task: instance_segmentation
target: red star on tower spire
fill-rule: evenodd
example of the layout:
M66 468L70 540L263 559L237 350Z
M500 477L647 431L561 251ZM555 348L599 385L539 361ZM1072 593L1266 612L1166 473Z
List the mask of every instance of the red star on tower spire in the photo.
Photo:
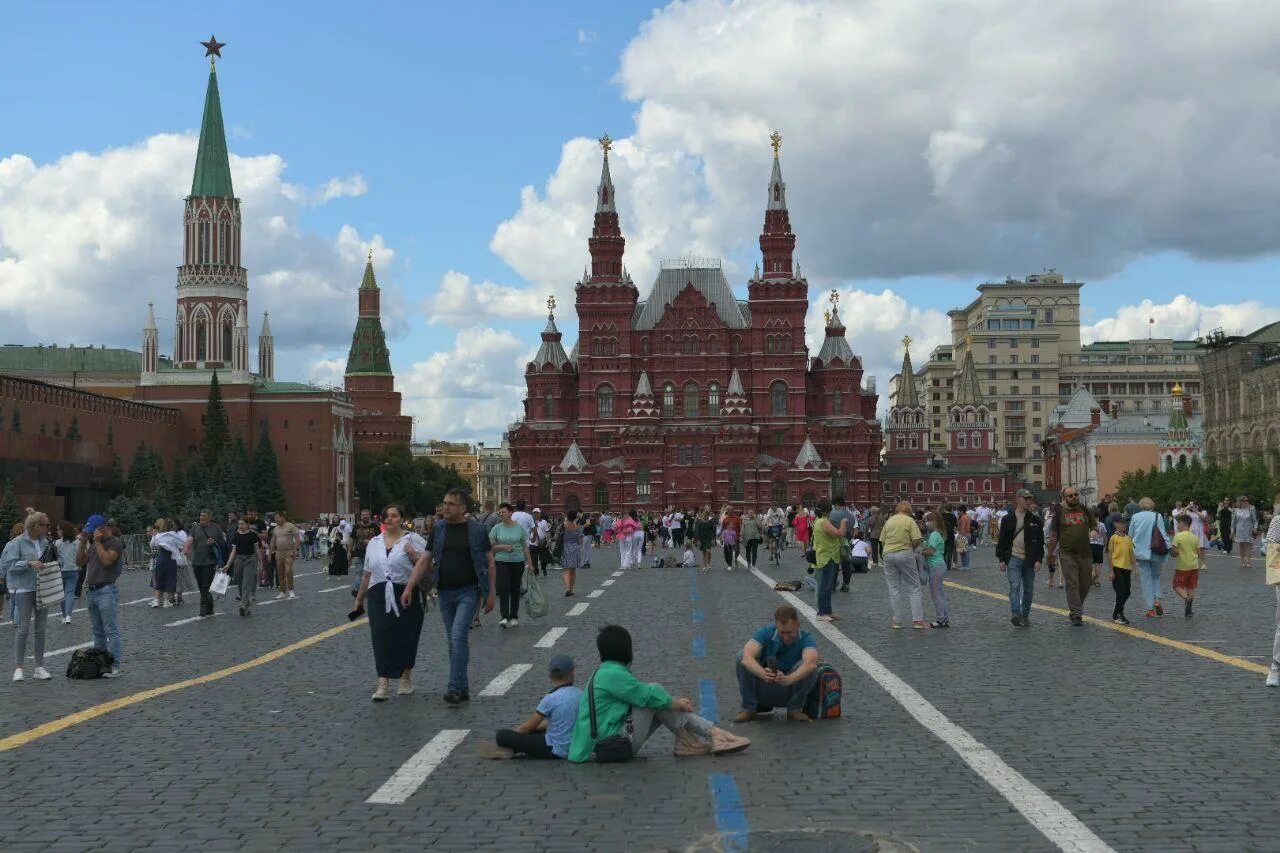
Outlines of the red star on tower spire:
M211 35L210 40L206 42L199 42L206 50L205 56L221 58L220 48L225 47L226 43L217 42L216 36Z

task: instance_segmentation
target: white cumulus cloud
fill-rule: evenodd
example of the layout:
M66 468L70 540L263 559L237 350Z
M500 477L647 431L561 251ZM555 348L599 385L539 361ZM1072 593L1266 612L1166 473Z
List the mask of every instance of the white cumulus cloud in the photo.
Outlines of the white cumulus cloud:
M1257 300L1213 305L1205 305L1184 295L1178 295L1169 302L1157 303L1147 298L1138 304L1119 307L1115 315L1081 327L1082 342L1089 343L1106 340L1121 341L1152 337L1188 340L1217 329L1221 329L1228 334L1238 334L1251 332L1263 325L1280 320L1280 308L1263 304Z

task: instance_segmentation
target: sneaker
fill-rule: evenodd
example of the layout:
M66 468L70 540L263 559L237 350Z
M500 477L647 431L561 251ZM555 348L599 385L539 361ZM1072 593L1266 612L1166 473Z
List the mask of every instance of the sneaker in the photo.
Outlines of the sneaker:
M450 690L443 696L443 700L448 704L454 706L458 705L463 701L460 694L454 691Z
M1184 616L1188 617L1193 616L1193 600L1188 599L1185 604Z
M1164 616L1164 611L1161 600L1156 600L1154 606L1154 611L1157 616Z
M371 697L372 701L379 702L385 701L389 699L388 685L386 679L379 679L377 686Z
M712 731L710 749L711 753L717 755L731 754L743 751L750 746L751 740L717 728Z
M1010 620L1012 625L1016 627L1021 627L1021 618L1020 614L1012 614Z
M1084 625L1082 617L1078 615L1070 616L1070 622L1072 626L1079 627Z
M412 683L410 675L402 675L399 680L398 695L410 695L414 693L415 689Z
M518 619L513 618L508 621L508 627L513 628L518 627Z
M21 666L15 670L12 680L15 682L19 682L24 680L24 674Z
M274 598L276 601L283 600L288 596L283 592L279 592Z
M33 677L37 680L50 680L52 677L50 673L42 666L37 666L33 673Z
M507 619L498 619L498 627L503 628L507 627Z
M68 624L67 625L71 624L71 617L69 616L65 616L63 620L64 624Z
M812 718L803 710L789 710L787 713L787 721L806 722L812 722Z
M1274 664L1271 664L1270 671L1265 683L1269 687L1280 687L1280 667Z
M152 600L149 606L153 609L160 608L161 606L161 602L157 600Z
M292 590L288 593L288 598L290 599L294 599L298 598L298 596L296 592Z
M114 667L108 672L103 673L101 677L106 678L117 678L122 676L122 672L120 667Z
M461 702L466 702L470 700L469 692L465 690L458 693Z
M242 603L239 607L239 615L242 617L246 617L247 607Z

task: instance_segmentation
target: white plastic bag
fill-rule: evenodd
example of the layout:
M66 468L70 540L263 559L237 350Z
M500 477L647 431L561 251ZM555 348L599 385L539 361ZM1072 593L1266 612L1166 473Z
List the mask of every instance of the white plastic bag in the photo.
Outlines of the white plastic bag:
M211 593L225 595L228 590L230 582L230 577L228 573L219 570L215 575L210 587Z

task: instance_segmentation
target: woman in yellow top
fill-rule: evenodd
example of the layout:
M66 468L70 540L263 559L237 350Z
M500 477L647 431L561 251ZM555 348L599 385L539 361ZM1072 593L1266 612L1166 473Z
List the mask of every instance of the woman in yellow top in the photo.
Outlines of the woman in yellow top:
M847 519L843 519L838 527L832 525L829 519L832 504L830 500L824 498L817 503L817 517L812 527L814 559L818 584L818 618L824 621L834 621L838 618L833 613L831 600L841 556L841 546L847 534Z
M1130 624L1124 614L1124 607L1131 593L1132 570L1136 562L1133 541L1128 535L1128 519L1122 516L1115 520L1114 532L1109 538L1107 544L1107 554L1111 566L1110 577L1116 597L1113 612L1113 622L1120 624Z

